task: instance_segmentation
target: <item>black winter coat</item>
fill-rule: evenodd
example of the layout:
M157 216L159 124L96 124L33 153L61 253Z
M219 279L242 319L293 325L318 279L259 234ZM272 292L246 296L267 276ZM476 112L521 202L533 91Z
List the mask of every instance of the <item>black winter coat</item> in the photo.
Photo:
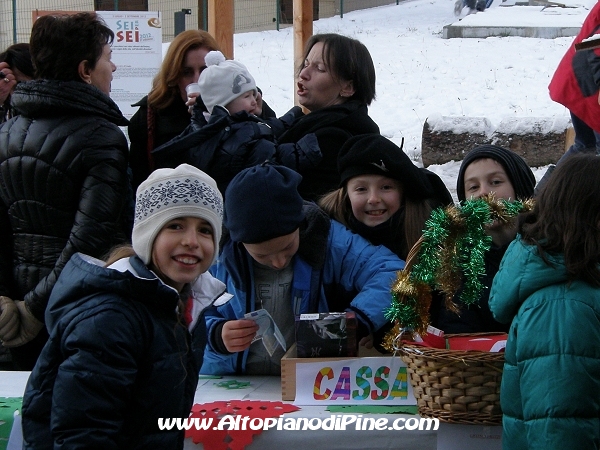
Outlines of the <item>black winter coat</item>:
M337 169L337 162L339 150L351 136L368 133L379 133L379 127L368 115L367 105L352 100L342 104L324 108L310 113L296 120L290 129L280 136L279 143L297 142L308 133L315 133L323 158L316 168L303 172L303 179L298 188L303 198L316 201L321 196L339 187L339 175Z
M77 253L66 266L53 291L46 316L50 337L28 381L23 401L23 421L24 449L34 450L59 448L72 449L162 449L167 450L183 448L184 431L158 429L158 418L188 418L192 406L206 340L205 322L202 317L198 318L192 336L175 312L180 296L176 290L164 284L136 256L116 262L120 269L104 268L101 262ZM213 292L218 297L224 290L224 284L222 290Z
M127 121L112 100L96 88L81 82L67 82L39 80L19 84L12 96L12 104L19 115L0 126L0 284L0 293L16 300L24 300L35 317L42 321L50 293L63 267L75 252L82 252L98 257L104 254L115 244L123 242L128 234L126 205L128 198L127 157L128 153L126 138L117 125L126 125Z
M138 111L131 117L128 129L128 134L130 141L130 165L132 173L132 186L134 193L137 188L151 173L147 150L148 146L148 112L147 95L142 100L131 106L139 106ZM155 110L153 148L156 148L179 135L190 123L190 114L187 107L181 97L177 95L169 106L161 110Z
M509 245L509 244L500 247L492 246L484 255L485 273L480 280L484 286L479 299L478 303L468 306L464 305L460 300L461 290L457 293L454 300L460 311L459 315L445 308L444 297L440 292L434 292L430 309L431 323L434 327L441 329L447 334L454 333L499 332L504 333L508 332L510 324L502 324L495 320L489 306L490 291L495 276L499 269L501 261Z
M130 164L132 175L131 182L134 194L139 186L152 172L148 154L148 97L146 96L138 102L131 106L139 106L138 111L131 117L128 129L128 134L130 141ZM188 108L180 95L176 95L168 106L160 110L154 110L154 128L152 149L156 149L180 135L190 125L191 117ZM263 100L263 110L261 118L276 117L274 112ZM200 98L193 111L199 110L201 124L207 124L201 116L206 109ZM176 165L169 163L161 167L176 167Z
M190 164L205 172L215 179L220 190L223 194L232 178L245 168L260 164L268 160L284 165L301 173L315 167L322 158L315 134L304 135L297 143L278 144L276 136L284 132L301 112L300 107L295 107L279 119L274 118L262 119L245 111L230 115L226 109L216 105L207 123L200 108L195 108L192 121L182 134L156 149L152 153L157 168L168 167L173 168L182 163Z

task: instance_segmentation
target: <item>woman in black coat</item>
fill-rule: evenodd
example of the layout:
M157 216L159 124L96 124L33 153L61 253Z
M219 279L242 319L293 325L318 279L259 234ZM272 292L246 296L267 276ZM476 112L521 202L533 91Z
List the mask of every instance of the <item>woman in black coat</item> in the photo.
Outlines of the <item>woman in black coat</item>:
M204 58L211 51L219 50L217 42L208 32L201 30L187 30L177 35L169 46L158 73L154 79L150 93L134 105L140 108L131 118L128 130L130 142L130 164L132 175L132 187L134 193L140 183L148 177L153 170L160 167L174 167L178 164L163 161L156 161L150 152L180 135L191 123L190 107L197 103L201 111L206 111L201 95L193 94L189 99L185 89L189 84L198 82L200 74L206 67ZM256 114L261 117L274 117L275 113L262 100L262 95L258 99L262 105L262 112ZM200 117L201 122L205 123L204 117Z
M44 315L50 293L65 264L74 253L81 252L97 257L103 255L113 246L126 240L130 219L128 212L127 141L119 126L127 125L127 121L109 96L112 74L116 69L110 58L113 32L91 12L61 17L43 16L33 25L30 48L38 79L19 84L12 95L12 105L18 115L0 126L0 286L0 339L5 347L10 347L15 368L19 370L31 370L47 338L44 322Z
M299 187L300 194L306 199L315 200L321 196L339 187L339 176L337 170L337 159L340 148L351 137L358 134L379 133L379 127L368 115L367 106L375 99L375 70L372 59L367 48L357 40L336 34L318 34L312 36L307 43L302 65L298 71L298 91L299 103L310 112L299 119L279 139L280 143L296 142L308 133L315 133L323 156L319 165L307 173L303 173L303 179Z
M170 45L149 94L132 106L139 106L138 110L131 118L128 130L131 147L130 163L132 174L132 186L134 192L155 168L150 152L179 135L190 124L191 116L187 104L195 104L195 98L189 101L185 89L188 84L197 82L200 74L206 67L204 58L209 51L219 50L217 42L208 32L201 30L188 30L179 34Z

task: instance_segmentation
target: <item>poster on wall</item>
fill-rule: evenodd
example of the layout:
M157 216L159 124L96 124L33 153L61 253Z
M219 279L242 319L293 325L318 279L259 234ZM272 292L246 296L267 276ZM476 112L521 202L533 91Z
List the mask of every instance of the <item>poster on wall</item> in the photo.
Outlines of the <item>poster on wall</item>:
M160 16L159 12L103 11L96 11L115 34L112 50L112 60L118 68L113 74L110 96L117 104L124 115L128 119L137 111L137 107L130 106L143 98L150 90L152 81L159 69L162 58L162 32Z
M117 104L124 116L128 119L137 111L137 107L130 106L142 99L150 90L153 79L159 69L162 59L162 33L160 12L139 11L95 11L115 34L112 49L112 60L118 69L113 73L110 96ZM40 16L52 14L74 14L82 11L46 11L36 10L31 12L33 22Z

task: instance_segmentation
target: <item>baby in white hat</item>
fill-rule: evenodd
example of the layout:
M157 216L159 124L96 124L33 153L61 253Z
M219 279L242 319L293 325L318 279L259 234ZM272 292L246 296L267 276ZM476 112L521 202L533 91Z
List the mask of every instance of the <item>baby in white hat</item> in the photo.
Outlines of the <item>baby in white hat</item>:
M282 117L261 118L261 106L255 80L245 66L237 61L227 60L220 51L211 51L205 57L206 68L202 72L198 81L201 97L209 115L205 117L198 103L194 106L191 124L182 134L156 149L152 152L157 166L162 167L188 163L204 171L216 181L220 190L223 194L232 178L243 169L269 161L286 166L301 173L314 168L320 162L322 155L316 136L312 133L308 133L296 142L277 144L277 138L292 125L297 118L303 115L299 107L294 107Z
M206 69L202 71L198 82L203 100L208 112L212 114L215 106L219 105L227 109L230 114L235 114L241 111L245 111L251 114L260 114L257 101L258 92L254 78L243 64L233 60L226 60L224 55L219 51L210 51L205 58Z

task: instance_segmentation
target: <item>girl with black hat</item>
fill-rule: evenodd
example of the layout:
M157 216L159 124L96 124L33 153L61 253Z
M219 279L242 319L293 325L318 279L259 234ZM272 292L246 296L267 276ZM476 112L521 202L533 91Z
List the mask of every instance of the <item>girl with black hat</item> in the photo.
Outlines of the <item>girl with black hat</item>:
M426 221L433 209L453 203L451 196L441 179L435 174L425 169L416 167L402 149L386 138L377 134L362 134L349 139L341 149L338 160L338 169L340 176L340 187L321 198L319 204L332 218L340 222L352 231L362 236L375 245L384 245L405 260L409 250L420 237Z
M453 204L452 198L442 180L435 174L423 168L416 167L402 149L386 138L378 134L364 134L350 138L341 149L338 159L338 169L340 176L340 187L321 198L319 204L331 218L339 222L374 245L384 245L404 261L410 249L420 237L432 210L438 207ZM343 310L343 305L348 303L357 292L331 292L331 288L326 294L331 311ZM375 334L374 342L377 346L391 325L390 323Z

